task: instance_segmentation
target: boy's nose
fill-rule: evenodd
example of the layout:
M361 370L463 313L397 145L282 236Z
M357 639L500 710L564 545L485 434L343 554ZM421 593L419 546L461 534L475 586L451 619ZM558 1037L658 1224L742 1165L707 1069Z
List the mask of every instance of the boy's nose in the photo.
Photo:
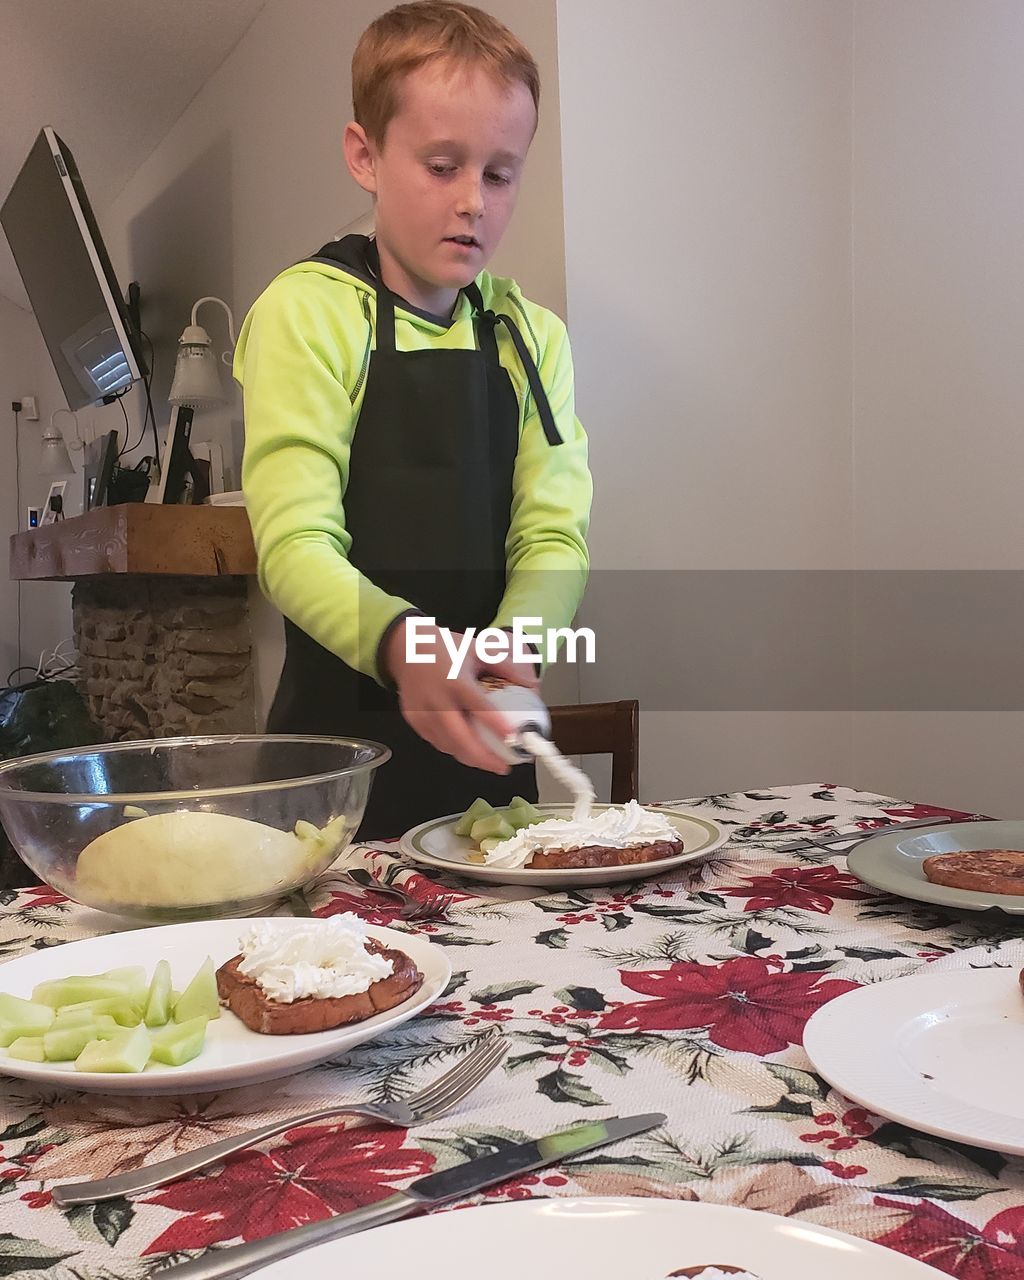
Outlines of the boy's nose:
M483 187L482 182L475 180L468 180L460 189L457 205L457 213L479 218L484 212L485 208Z

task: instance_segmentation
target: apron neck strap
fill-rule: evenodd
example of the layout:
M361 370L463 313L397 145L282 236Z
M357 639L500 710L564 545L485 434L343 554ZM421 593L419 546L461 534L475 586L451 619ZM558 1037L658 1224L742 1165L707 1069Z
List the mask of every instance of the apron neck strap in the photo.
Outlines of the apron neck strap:
M497 346L495 333L499 322L505 325L524 371L538 411L544 433L549 445L555 446L563 443L536 365L521 332L510 315L503 313L495 313L485 308L478 286L473 282L463 289L478 314L478 332L482 351L487 344L487 356L497 361Z
M395 352L395 337L394 296L382 280L379 256L375 241L371 238L366 245L366 258L367 264L374 278L377 304L376 331L376 346L379 351Z
M538 371L521 333L511 317L503 313L496 314L485 307L479 288L474 280L466 285L463 290L476 313L474 319L480 350L491 365L500 366L496 337L497 323L504 323L523 367L538 410L545 436L549 444L554 446L563 443ZM367 263L375 277L377 301L376 343L378 351L395 352L395 296L383 282L380 272L379 256L374 240L369 240L366 250Z
M491 365L500 367L496 336L497 317L485 307L481 293L474 280L464 287L463 291L474 310L474 326L480 350Z

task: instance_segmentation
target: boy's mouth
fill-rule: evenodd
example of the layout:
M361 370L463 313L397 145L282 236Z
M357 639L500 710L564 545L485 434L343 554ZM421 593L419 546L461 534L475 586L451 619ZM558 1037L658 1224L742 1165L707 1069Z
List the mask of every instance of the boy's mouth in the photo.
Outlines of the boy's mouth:
M473 235L458 235L445 238L446 242L454 243L466 247L481 248L480 243Z

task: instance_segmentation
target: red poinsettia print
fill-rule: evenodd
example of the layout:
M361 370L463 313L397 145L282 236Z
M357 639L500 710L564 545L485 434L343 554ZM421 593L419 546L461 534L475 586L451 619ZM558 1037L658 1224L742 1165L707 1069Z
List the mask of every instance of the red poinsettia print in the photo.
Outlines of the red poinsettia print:
M836 899L864 899L876 896L850 873L841 871L831 864L809 868L793 867L779 868L767 876L744 877L744 884L717 888L717 892L725 895L748 898L745 910L752 911L770 907L790 906L829 915Z
M396 919L400 919L404 904L396 899L371 890L365 894L331 891L329 902L315 909L315 916L322 918L348 913L353 913L368 924L380 927L390 926Z
M999 1213L980 1228L952 1215L934 1203L923 1201L917 1204L907 1222L877 1239L879 1243L926 1263L961 1280L1002 1280L1024 1275L1024 1207L1015 1207ZM875 1204L889 1208L907 1208L904 1203L877 1198Z
M402 1147L406 1135L402 1130L363 1128L347 1131L334 1125L292 1130L285 1145L263 1152L246 1152L227 1157L221 1172L180 1182L146 1200L185 1213L149 1245L145 1254L203 1249L215 1243L238 1239L253 1240L376 1201L389 1193L392 1184L429 1173L435 1157L417 1149Z
M893 820L906 820L938 817L961 818L967 820L981 816L965 811L926 804L906 804L890 808L883 808L882 813L888 816L859 824L864 827L886 825Z
M19 891L25 899L22 905L25 909L61 905L67 903L69 899L47 884L41 884L34 886L28 887Z
M825 1003L859 985L845 980L823 980L820 972L780 972L777 965L756 957L740 957L716 966L687 962L652 971L619 971L623 986L654 998L614 1008L602 1016L600 1026L603 1030L637 1030L650 1031L707 1028L710 1041L723 1048L765 1056L800 1042L804 1025L811 1014Z

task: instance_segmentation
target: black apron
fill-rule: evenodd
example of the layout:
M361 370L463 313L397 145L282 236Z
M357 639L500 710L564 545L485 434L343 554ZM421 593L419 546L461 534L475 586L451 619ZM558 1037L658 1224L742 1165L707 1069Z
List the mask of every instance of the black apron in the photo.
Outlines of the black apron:
M459 631L491 625L506 587L505 542L510 523L513 472L518 446L519 406L513 382L499 360L494 328L505 322L526 372L550 445L561 443L536 367L512 319L487 312L475 282L464 289L473 307L478 349L399 352L395 346L395 298L381 281L375 244L358 236L325 245L317 256L350 268L357 249L366 262L377 294L376 346L370 358L365 393L351 445L348 485L344 494L345 524L352 537L349 560L374 585L403 598L440 625ZM537 792L534 764L516 766L505 776L466 767L423 740L403 719L396 693L353 669L286 619L286 658L268 724L269 731L364 737L391 747L392 759L375 772L359 838L393 838L424 820L465 809L478 795L499 806L518 794L535 801Z

